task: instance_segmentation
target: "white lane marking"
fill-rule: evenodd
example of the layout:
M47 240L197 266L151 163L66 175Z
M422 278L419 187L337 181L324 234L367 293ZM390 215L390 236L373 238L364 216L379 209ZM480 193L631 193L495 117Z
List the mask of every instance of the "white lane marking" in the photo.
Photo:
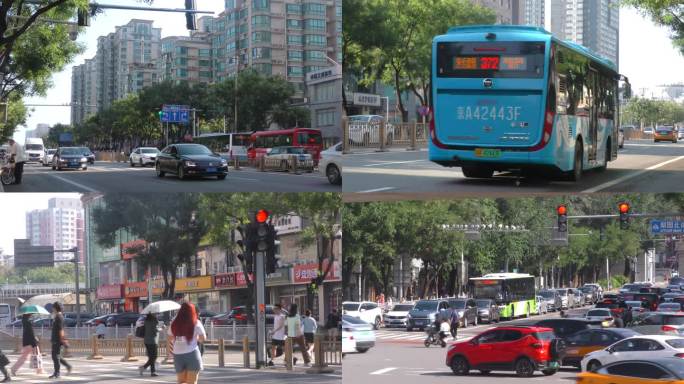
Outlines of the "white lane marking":
M379 375L384 374L393 370L395 370L398 368L394 367L387 367L389 368L385 368L369 373L372 375Z
M384 187L382 188L371 189L369 190L360 191L357 193L370 193L384 191L396 189L396 187Z
M369 164L363 165L365 167L383 166L388 165L399 164L403 164L421 162L428 162L428 160L420 159L419 160L403 161L386 162Z
M229 174L229 178L232 179L237 180L254 181L261 181L257 179L247 178L237 177L233 177L233 176Z
M346 167L345 166L344 172L348 174L352 173L357 174L375 174L382 175L405 176L427 177L450 178L464 177L463 173L459 171L432 169L403 169L381 168Z
M49 175L62 181L67 183L83 189L90 192L98 192L97 190L84 185L57 175L50 173L49 174Z
M649 171L657 169L674 162L684 159L684 156L680 156L673 159L668 160L651 166L639 171L628 174L613 180L585 190L581 193L593 193L613 186L623 182L630 179L637 177Z

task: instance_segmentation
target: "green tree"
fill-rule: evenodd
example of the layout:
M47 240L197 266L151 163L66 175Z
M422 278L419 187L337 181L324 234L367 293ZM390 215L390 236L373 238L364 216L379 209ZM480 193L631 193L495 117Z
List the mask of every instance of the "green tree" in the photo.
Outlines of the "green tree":
M163 298L173 298L178 265L188 264L198 248L202 238L207 232L206 220L199 214L199 194L183 193L181 194L125 194L121 195L113 194L105 195L103 206L94 208L94 231L101 245L112 247L117 240L116 234L120 230L126 230L136 237L145 241L147 246L132 250L138 255L138 260L144 265L158 266L161 270L164 283Z
M632 6L638 10L644 15L651 18L656 24L667 27L672 33L673 44L680 50L680 53L684 54L684 7L681 0L622 0L622 4Z
M0 118L0 142L5 142L8 138L12 137L17 127L21 125L25 124L28 111L19 94L11 94L6 104L0 104ZM7 112L5 115L5 107Z

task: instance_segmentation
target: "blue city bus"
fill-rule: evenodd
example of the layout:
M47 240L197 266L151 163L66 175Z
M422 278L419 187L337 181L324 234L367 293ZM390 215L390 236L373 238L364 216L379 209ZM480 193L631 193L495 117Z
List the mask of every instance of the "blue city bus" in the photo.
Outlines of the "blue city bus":
M608 162L617 159L618 141L618 104L619 81L625 81L624 97L629 98L631 90L627 77L618 74L616 65L577 44L558 40L542 28L527 26L490 25L457 27L451 28L446 35L435 36L432 45L429 159L445 167L461 167L465 177L490 178L495 171L517 171L565 177L576 182L585 170L594 169L604 170Z

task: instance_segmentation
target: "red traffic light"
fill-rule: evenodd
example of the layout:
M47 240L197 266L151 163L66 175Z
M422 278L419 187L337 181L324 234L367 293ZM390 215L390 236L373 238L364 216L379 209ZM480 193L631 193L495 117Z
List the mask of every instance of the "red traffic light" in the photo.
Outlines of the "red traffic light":
M630 207L628 203L623 203L625 202L621 203L620 203L618 207L621 214L625 214L629 213Z
M264 223L268 220L269 216L269 212L265 210L262 209L257 212L255 217L257 222L260 223Z
M564 205L559 205L557 208L557 213L560 215L566 215L567 213L567 207Z

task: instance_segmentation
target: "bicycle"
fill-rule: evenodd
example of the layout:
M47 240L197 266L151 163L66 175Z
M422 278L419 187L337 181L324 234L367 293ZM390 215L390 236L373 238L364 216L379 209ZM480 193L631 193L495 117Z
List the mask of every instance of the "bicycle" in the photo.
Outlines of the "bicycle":
M15 180L16 180L14 170L14 163L10 163L9 161L5 161L2 165L0 172L0 181L3 185L7 185L14 184Z

